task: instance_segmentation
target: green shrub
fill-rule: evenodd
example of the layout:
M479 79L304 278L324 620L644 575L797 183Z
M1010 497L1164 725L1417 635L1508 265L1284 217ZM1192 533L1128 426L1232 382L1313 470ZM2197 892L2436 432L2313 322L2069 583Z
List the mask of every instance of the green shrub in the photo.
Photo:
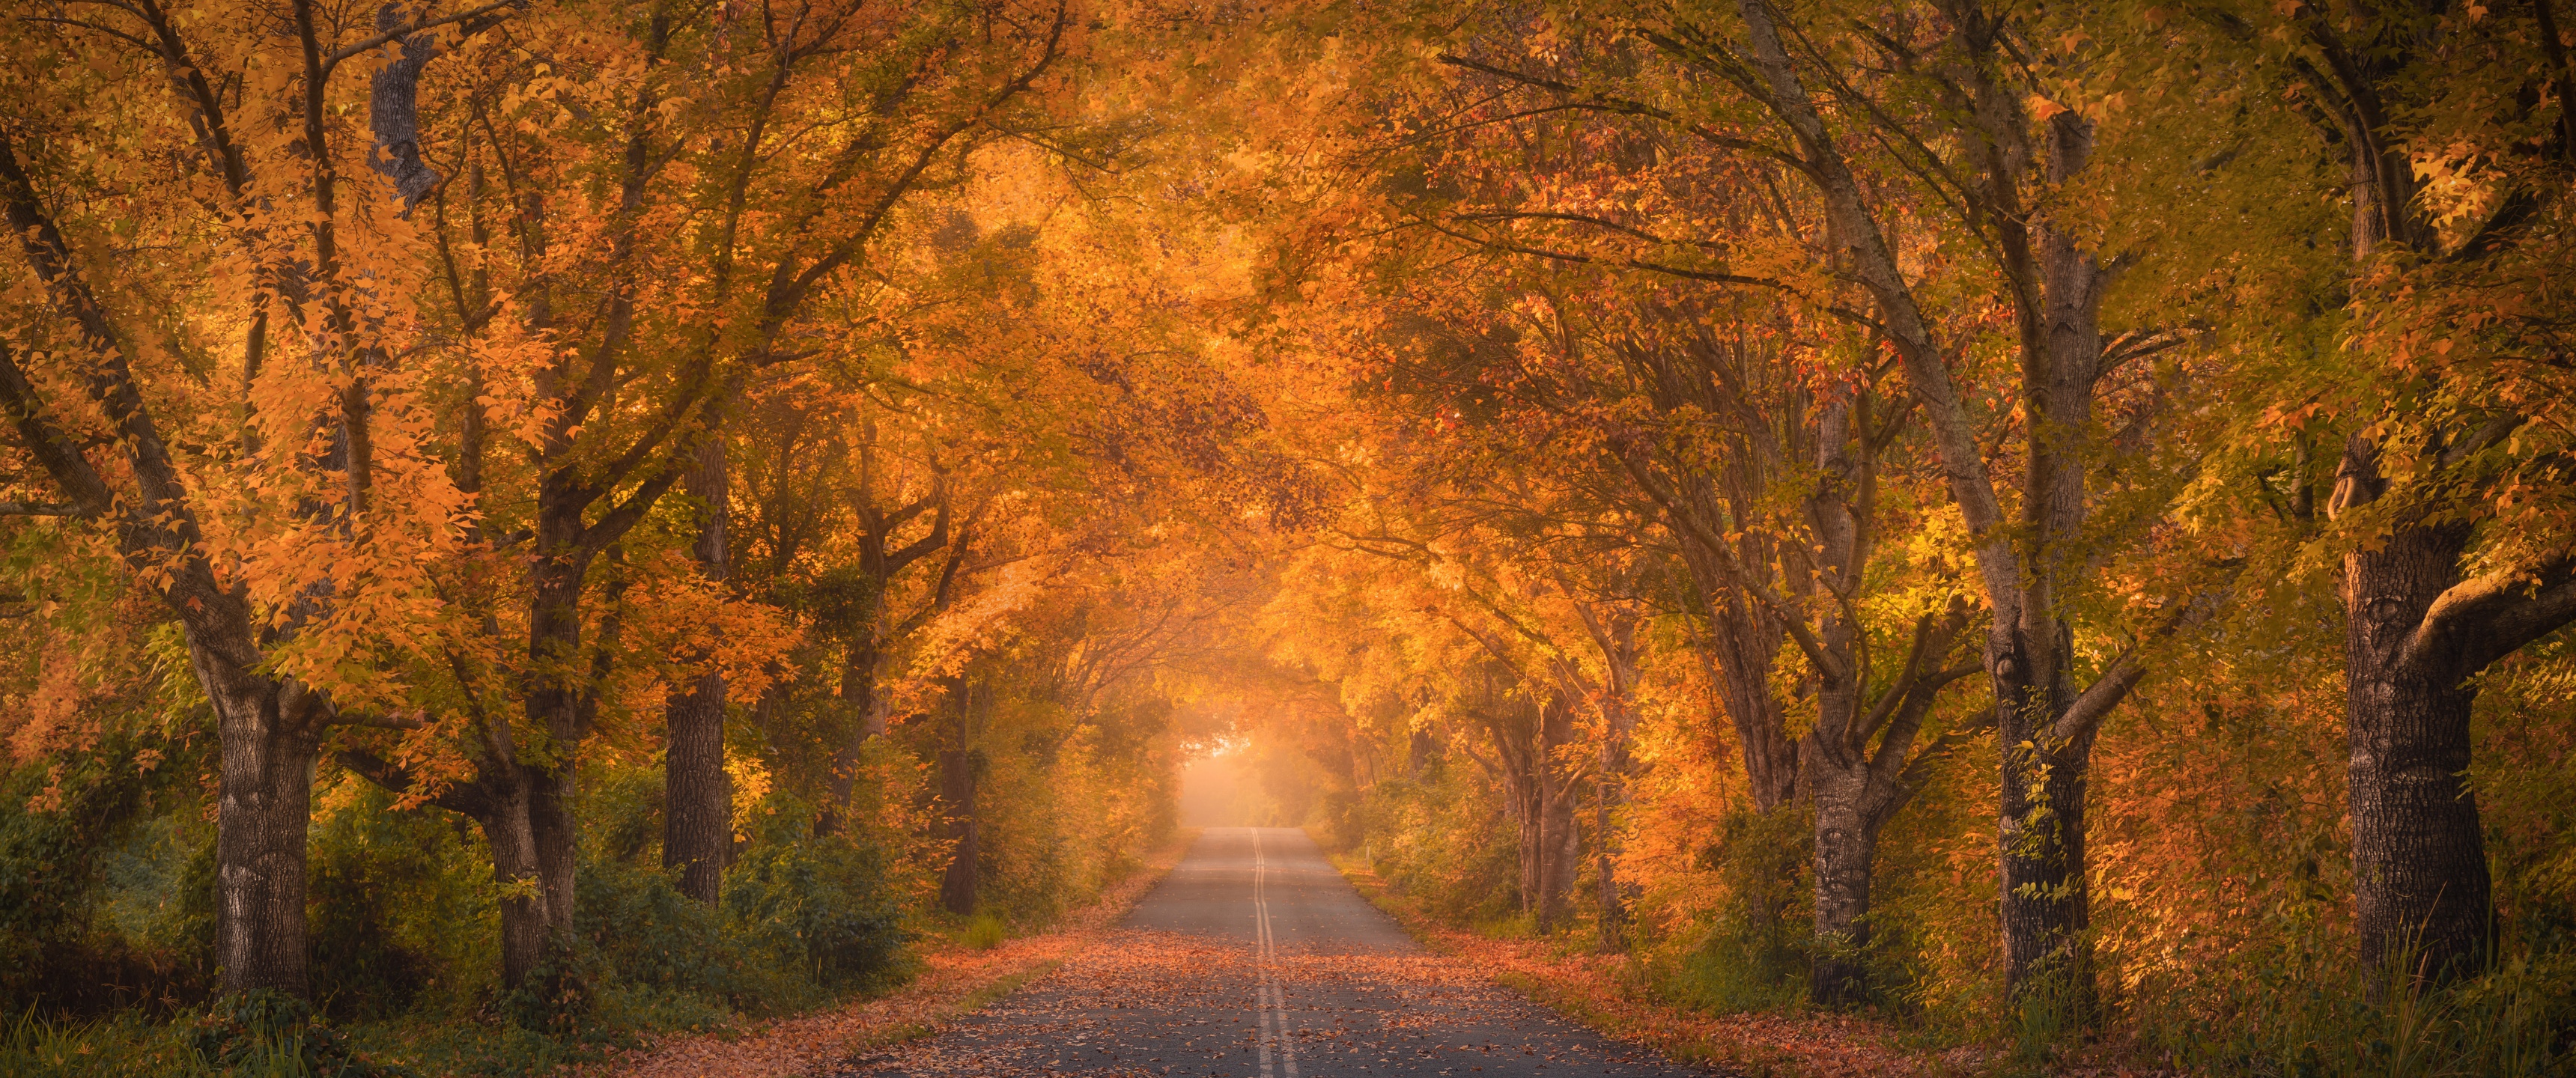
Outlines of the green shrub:
M1496 925L1518 916L1521 904L1517 847L1509 838L1515 825L1494 807L1497 802L1475 787L1473 778L1461 768L1435 767L1420 778L1390 778L1373 789L1357 817L1363 832L1355 838L1374 856L1375 867L1391 888L1421 902L1429 913L1453 923Z
M0 774L0 1004L18 1010L40 1005L50 1012L85 1014L164 999L196 998L203 989L203 954L211 945L211 828L157 826L179 814L155 815L156 803L179 769L165 760L154 770L139 765L144 742L119 735L86 752ZM200 852L206 861L202 876L181 869L182 883L205 883L208 892L200 904L208 916L190 932L183 901L135 911L136 925L121 924L112 907L119 892L114 869L130 869L142 849L167 839L170 847L158 861L185 866ZM155 891L169 880L144 880Z
M671 1011L696 1010L678 1024L707 1025L721 1007L753 1012L804 995L793 972L762 969L749 953L742 935L722 911L682 895L671 872L658 866L586 856L579 869L576 926L604 988L613 986L624 1005Z
M400 1078L409 1072L376 1064L361 1056L343 1033L315 1021L314 1008L304 1000L278 992L264 990L221 997L187 1029L187 1050L202 1067L243 1076L312 1076L316 1078Z
M988 914L976 916L967 923L961 936L962 941L968 946L980 950L989 950L997 947L1008 938L1008 930L1003 920Z
M1794 1007L1805 997L1812 939L1811 826L1807 813L1786 807L1766 813L1745 809L1729 814L1721 823L1716 841L1699 856L1703 867L1716 870L1727 898L1722 912L1700 944L1682 957L1668 990L1690 1004L1722 1013Z
M491 976L478 965L491 961L490 935L497 923L485 853L446 812L430 809L396 811L390 794L352 778L343 806L315 815L308 864L308 922L312 994L321 1012L338 1022L383 1017L413 1008L430 992L484 982Z
M879 985L897 972L897 961L908 935L879 850L841 835L813 836L807 812L784 808L764 814L763 831L727 873L723 906L747 942L777 961L802 970L814 986L830 992Z
M2576 1061L2576 948L2559 939L2533 941L2513 949L2491 972L2452 983L2416 989L2403 974L2377 974L2356 969L2348 936L2310 925L2282 926L2275 946L2231 957L2226 967L2201 971L2187 993L2165 992L2141 1000L2134 1016L2143 1040L2187 1069L2282 1078L2360 1078L2365 1075L2490 1076L2501 1078L2565 1074Z

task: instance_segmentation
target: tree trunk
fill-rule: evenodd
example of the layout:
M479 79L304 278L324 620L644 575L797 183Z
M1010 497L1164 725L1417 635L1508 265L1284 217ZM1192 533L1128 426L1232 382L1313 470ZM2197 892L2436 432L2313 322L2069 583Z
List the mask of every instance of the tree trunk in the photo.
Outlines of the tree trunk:
M875 677L881 656L872 613L864 623L853 627L845 649L839 700L834 709L836 741L831 758L824 803L818 811L816 834L831 834L839 829L854 792L867 741L886 734L887 718L882 701L878 699Z
M543 960L552 920L548 908L548 894L540 879L538 846L523 780L526 768L510 764L514 781L497 784L508 788L495 790L479 819L493 863L493 879L504 888L500 904L503 986L513 988L524 985Z
M1576 828L1576 799L1572 781L1558 776L1554 750L1572 740L1572 714L1567 701L1559 694L1541 704L1541 735L1536 770L1540 812L1539 897L1535 908L1538 931L1552 931L1563 924L1575 878L1579 871L1579 838Z
M2467 525L2401 527L2376 550L2357 550L2346 558L2349 802L2361 958L2371 967L2402 960L2411 973L2439 978L2478 968L2491 942L2492 897L2477 803L2464 775L2471 761L2470 719L2476 690L2445 664L2433 672L2400 661L2400 654L2436 599L2459 581L2459 566L2471 536Z
M276 991L307 996L307 844L314 763L328 702L299 683L266 675L247 607L238 594L218 588L200 560L183 563L167 595L183 627L193 671L217 713L220 760L217 815L216 956L224 992ZM126 536L128 550L142 546L129 525Z
M1553 791L1545 817L1544 838L1548 847L1543 863L1543 886L1539 917L1539 930L1549 933L1565 926L1571 915L1571 899L1581 866L1580 840L1575 799L1569 790Z
M2092 732L2067 741L2056 736L2052 723L2070 693L2061 650L2053 647L2036 655L2023 645L2029 634L2003 629L1989 635L1989 667L1996 685L2000 757L2000 795L1998 809L1999 899L2005 944L2008 993L2018 1000L2037 988L2057 995L2075 1024L2087 1023L2093 1013L2093 980L2089 957L2089 896L2085 874L2085 803ZM2021 677L2038 666L2042 680Z
M2348 803L2353 842L2355 902L2361 959L2373 970L2401 961L2409 974L2439 980L2482 968L2493 932L2492 895L2478 806L2464 775L2471 761L2470 724L2479 662L2406 662L2400 659L2436 600L2461 580L2461 564L2474 535L2470 524L2407 525L2346 556ZM2362 126L2346 128L2352 211L2350 246L2355 263L2367 262L2386 243L2423 250L2429 232L2412 196L2411 168L2381 132ZM2357 436L2348 441L2338 476L2335 509L2376 501L2386 490L2373 443ZM2403 53L2374 55L2375 77L2395 72L2409 58Z
M976 758L973 748L974 734L973 685L963 677L947 679L947 697L954 710L953 743L939 753L942 810L954 847L941 884L942 907L956 915L969 915L975 910L979 851L976 812Z
M1845 768L1827 764L1813 769L1815 868L1814 924L1816 953L1811 967L1811 998L1822 1006L1851 1006L1865 1002L1869 986L1864 956L1869 943L1866 917L1870 907L1876 828L1866 808L1868 777L1865 767Z
M978 844L975 798L976 780L971 750L960 747L940 752L941 794L948 836L956 843L942 882L941 895L943 908L956 915L972 914L976 905Z
M710 670L701 676L688 694L675 699L669 707L666 746L666 797L663 865L678 869L680 892L697 901L714 905L720 898L723 872L732 853L731 790L724 757L725 682L721 674Z
M538 876L546 898L546 922L559 941L568 942L575 930L574 913L577 899L576 876L578 831L573 816L575 772L570 760L555 766L533 769L529 786L528 815L538 860Z
M303 997L308 992L306 927L307 835L316 744L295 712L302 691L283 691L276 682L247 676L231 680L261 691L241 696L217 696L221 752L217 848L217 960L227 993L268 989ZM216 658L192 646L202 683L211 688L225 680L207 676L203 665Z
M667 709L665 825L663 865L679 870L682 894L712 905L720 899L723 872L732 851L731 792L724 758L725 680L711 668L685 693L674 697ZM710 438L698 449L697 465L687 479L687 491L704 505L700 531L693 553L708 579L722 583L729 575L727 480L725 450L722 440Z
M1616 825L1614 814L1625 802L1629 754L1624 721L1612 721L1604 739L1595 826L1598 868L1598 937L1595 951L1604 955L1625 952L1626 896L1617 874L1617 844L1612 841Z
M605 651L588 656L584 663L579 602L589 562L576 543L561 541L539 548L563 552L537 559L530 603L530 669L538 672L524 704L527 725L544 736L537 763L507 762L515 773L514 792L523 799L525 816L548 945L569 947L574 930L578 833L572 813L578 751L587 734ZM569 526L541 511L541 536L551 522L560 535L579 534L579 519L574 515ZM612 623L602 622L603 642L614 631ZM518 825L505 821L505 832Z

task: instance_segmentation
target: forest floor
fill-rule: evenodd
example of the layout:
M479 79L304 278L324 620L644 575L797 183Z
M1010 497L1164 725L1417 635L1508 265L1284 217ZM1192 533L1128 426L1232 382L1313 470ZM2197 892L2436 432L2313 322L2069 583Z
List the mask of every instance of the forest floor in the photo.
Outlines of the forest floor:
M1607 1035L1650 1045L1671 1058L1755 1078L1833 1078L1974 1075L1993 1068L1994 1053L1973 1046L1938 1050L1908 1046L1903 1032L1864 1016L1823 1013L1711 1013L1659 999L1629 957L1569 952L1560 939L1498 938L1446 924L1429 916L1416 903L1393 891L1358 856L1336 855L1332 862L1358 891L1433 951L1464 960L1541 1004Z
M1129 876L1109 888L1096 903L1070 913L1049 931L1005 940L987 949L956 941L930 942L917 952L922 968L914 978L886 994L803 1015L762 1021L718 1032L672 1036L607 1059L563 1068L559 1075L606 1078L768 1078L817 1074L860 1052L931 1035L1061 965L1105 934L1179 861L1198 833L1186 830Z

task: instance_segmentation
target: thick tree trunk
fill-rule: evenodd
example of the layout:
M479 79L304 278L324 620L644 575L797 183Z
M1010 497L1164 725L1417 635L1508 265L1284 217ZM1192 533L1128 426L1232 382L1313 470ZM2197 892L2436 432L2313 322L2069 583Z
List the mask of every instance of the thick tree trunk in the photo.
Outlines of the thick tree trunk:
M688 693L674 700L669 707L666 746L666 805L663 864L679 871L679 890L694 900L713 905L720 898L723 873L732 851L731 790L724 757L725 681L719 672L704 673Z
M219 590L199 563L187 565L168 595L185 631L192 669L217 713L220 756L217 816L216 958L225 992L271 990L299 996L307 995L307 843L312 779L320 729L328 711L327 702L298 683L266 675L247 607L238 594Z
M514 988L526 983L544 959L552 921L548 908L550 897L540 880L538 844L531 820L528 795L519 781L498 784L509 788L494 790L480 819L492 861L494 880L502 886L504 896L500 904L503 985ZM524 777L525 769L511 764L515 779Z
M2000 833L2002 918L2007 947L2007 970L2016 995L2041 985L2060 993L2075 1015L2091 1015L2093 986L2089 949L2089 895L2085 875L2085 804L2090 743L2049 749L2006 747Z
M2003 628L1989 635L1987 663L1997 691L2000 792L1998 808L1999 893L2008 991L2017 1000L2036 989L2053 994L2080 1024L2093 1014L2093 982L2089 956L2089 897L2085 873L2085 814L2091 731L2069 741L2054 734L2054 720L2071 694L2061 649L2026 647L2030 633Z
M731 791L724 758L725 682L721 674L709 669L685 692L674 697L667 709L664 866L679 869L679 890L697 901L713 904L720 898L723 872L732 850ZM727 483L725 449L721 440L710 438L698 451L697 465L687 478L687 491L703 505L700 532L693 553L706 577L719 583L729 576Z
M546 922L560 940L568 943L575 929L576 875L578 832L573 816L575 773L570 761L552 767L533 769L529 786L528 815L538 860L538 877L546 897Z
M1823 1006L1848 1006L1864 1002L1869 988L1864 954L1869 943L1867 920L1870 907L1876 828L1866 809L1867 771L1824 766L1813 772L1815 860L1814 926L1817 952L1811 970L1811 999Z
M226 991L274 990L303 997L308 992L306 928L307 836L316 745L294 711L300 692L284 691L267 679L240 678L265 691L229 698L217 696L221 750L217 848L217 959ZM201 667L201 684L214 685L220 679L203 677L202 664L214 657L192 648Z
M2401 960L2411 972L2439 978L2479 967L2492 940L2492 895L2477 803L2464 777L2471 760L2470 719L2476 690L2447 663L2409 665L2399 658L2435 600L2459 581L2459 566L2471 536L2465 525L2401 527L2378 548L2355 551L2346 560L2349 799L2361 956L2372 967Z

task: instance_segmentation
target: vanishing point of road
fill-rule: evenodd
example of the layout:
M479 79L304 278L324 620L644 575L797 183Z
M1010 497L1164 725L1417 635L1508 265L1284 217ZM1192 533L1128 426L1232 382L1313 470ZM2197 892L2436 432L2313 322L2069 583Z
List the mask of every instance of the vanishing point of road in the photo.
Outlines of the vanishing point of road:
M1668 1062L1650 1049L1605 1039L1495 985L1482 971L1427 951L1355 891L1298 829L1211 828L1114 932L1063 967L937 1036L855 1060L841 1074L879 1078L1028 1075L1223 1076L1230 1078L1408 1078L1439 1075L1538 1078L1679 1076L1705 1073Z

